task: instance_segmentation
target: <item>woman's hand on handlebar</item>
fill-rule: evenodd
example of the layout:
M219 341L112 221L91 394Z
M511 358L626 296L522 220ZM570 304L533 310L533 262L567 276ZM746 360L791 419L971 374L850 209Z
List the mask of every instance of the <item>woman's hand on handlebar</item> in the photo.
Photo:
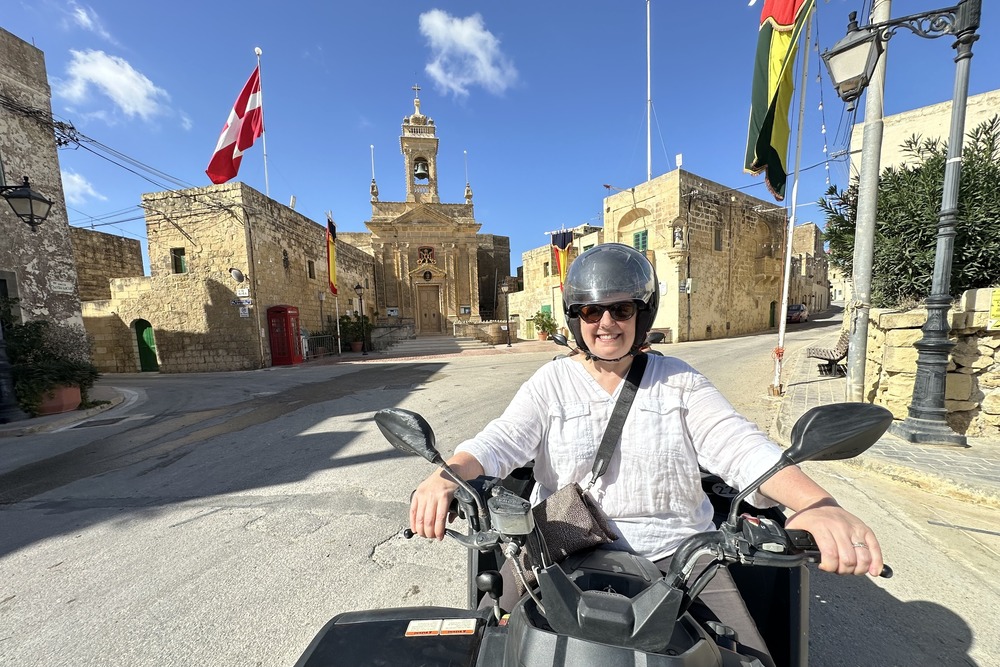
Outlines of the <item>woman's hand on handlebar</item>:
M879 542L870 528L862 521L839 506L830 498L803 509L792 516L786 524L786 528L804 529L810 532L821 554L820 569L831 573L860 575L866 573L878 577L883 571L883 558Z
M458 487L457 483L441 470L437 470L433 473L418 486L411 498L410 517L410 527L415 534L422 537L440 540L445 537L445 524L448 517L450 504Z
M414 534L428 538L442 540L445 536L445 527L451 503L458 485L447 473L440 469L433 473L418 486L411 497L410 526ZM463 453L458 453L447 462L452 470L463 479L473 479L483 474L483 468L473 456Z

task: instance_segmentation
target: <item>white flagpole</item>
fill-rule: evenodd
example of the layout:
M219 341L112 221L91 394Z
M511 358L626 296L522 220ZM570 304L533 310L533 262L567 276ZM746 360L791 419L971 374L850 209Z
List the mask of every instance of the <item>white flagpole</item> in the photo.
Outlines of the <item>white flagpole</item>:
M652 112L651 89L651 45L650 4L650 0L647 0L646 4L647 32L647 38L646 42L647 50L647 182L651 180L651 116Z
M337 335L338 349L338 356L342 356L341 339L341 333L339 319L339 296L335 296L336 322Z
M260 47L255 47L254 51L257 57L258 78L260 91L259 90L262 128L264 127L261 134L262 142L264 166L265 188L265 195L269 197L269 185L267 165L266 142L266 128L263 124L264 117L263 106L263 91L261 65L260 61L261 59L262 51Z
M799 109L794 176L791 199L791 209L786 236L784 276L781 306L779 317L779 337L775 362L773 383L770 388L771 395L780 396L783 392L781 381L782 359L784 351L784 341L789 292L793 235L797 209L797 196L799 181L803 124L805 109L805 104L812 19L811 13L807 18L805 41L803 48L803 63L799 94Z

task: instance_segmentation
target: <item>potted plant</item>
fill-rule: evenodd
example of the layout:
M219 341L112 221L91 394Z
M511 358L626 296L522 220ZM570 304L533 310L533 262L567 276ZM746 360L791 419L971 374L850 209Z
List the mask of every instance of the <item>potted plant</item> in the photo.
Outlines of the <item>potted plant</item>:
M31 416L64 412L91 405L88 393L100 375L90 358L90 341L82 326L56 323L45 320L37 320L19 324L5 316L4 328L17 399L21 409Z
M543 311L539 311L528 320L534 324L539 340L547 340L550 335L554 334L557 330L557 324L551 313Z
M349 343L351 351L356 352L361 352L363 348L362 339L370 340L371 327L367 315L362 318L360 315L354 316L345 314L340 317L340 327L341 339Z

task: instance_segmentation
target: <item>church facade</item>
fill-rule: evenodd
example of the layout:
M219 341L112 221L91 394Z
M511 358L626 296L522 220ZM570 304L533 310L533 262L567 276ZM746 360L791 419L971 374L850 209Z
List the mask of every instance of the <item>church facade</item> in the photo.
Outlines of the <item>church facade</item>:
M371 235L354 234L344 235L344 239L373 256L376 287L375 305L380 317L413 322L417 336L450 333L455 322L476 322L495 319L502 315L499 286L510 273L510 246L509 237L478 233L482 225L475 220L472 189L467 181L463 203L442 203L439 195L438 140L434 120L421 112L419 96L414 98L414 112L403 119L400 143L406 188L405 201L380 201L375 178L371 185L372 218L365 223Z

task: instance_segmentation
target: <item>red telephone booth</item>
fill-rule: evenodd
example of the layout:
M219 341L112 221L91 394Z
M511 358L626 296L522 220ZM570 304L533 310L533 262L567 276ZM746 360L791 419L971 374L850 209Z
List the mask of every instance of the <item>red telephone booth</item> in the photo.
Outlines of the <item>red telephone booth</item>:
M291 365L303 362L299 323L299 311L295 306L280 305L267 308L267 316L272 365Z

